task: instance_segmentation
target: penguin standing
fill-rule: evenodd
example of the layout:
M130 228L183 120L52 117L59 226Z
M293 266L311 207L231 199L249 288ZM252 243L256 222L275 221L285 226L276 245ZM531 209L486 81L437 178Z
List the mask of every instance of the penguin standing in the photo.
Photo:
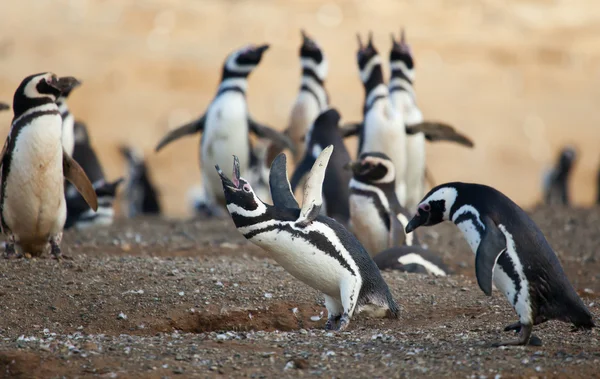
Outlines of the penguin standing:
M166 135L156 147L156 152L171 142L181 137L202 131L200 155L202 178L202 183L205 195L208 203L226 205L219 177L213 170L206 168L219 164L224 165L234 153L240 156L240 169L245 175L250 165L251 153L251 147L249 132L255 133L258 137L271 139L278 145L287 147L293 150L292 144L288 138L282 134L253 120L249 114L246 98L247 78L260 62L264 52L269 48L268 44L259 46L248 46L231 53L227 58L223 67L221 82L217 93L204 115L199 119L175 129Z
M449 268L443 262L439 255L424 248L419 246L401 246L399 247L393 247L383 251L374 256L373 259L380 270L395 270L403 272L426 274L434 276L447 276L450 272Z
M81 85L81 82L78 82L74 87L68 90L61 94L57 101L57 105L62 119L62 142L66 152L70 155L74 154L73 153L75 143L74 130L75 120L69 109L67 102L67 99L72 91L72 90Z
M555 253L537 226L522 209L502 193L488 186L476 184L455 182L440 185L432 189L419 204L417 213L405 229L410 233L420 226L430 226L445 221L452 221L462 231L465 238L476 255L475 261L476 275L478 284L485 294L490 296L492 292L492 283L505 295L519 316L519 321L506 327L504 331L513 330L520 332L518 340L498 342L493 346L510 345L527 345L530 341L533 326L554 319L574 324L576 328L591 328L595 326L592 315L579 297L567 278Z
M142 153L132 148L123 145L120 149L122 155L127 159L128 169L127 182L126 186L125 199L127 203L127 210L128 217L132 218L144 214L159 215L161 212L161 207L158 195L158 191L150 179L148 170Z
M332 108L321 113L314 122L308 137L306 150L303 158L294 171L291 181L291 188L293 193L304 177L309 173L317 159L325 147L331 145L335 147L326 170L323 188L325 214L345 226L349 224L350 212L348 201L349 197L349 190L348 186L352 175L349 171L344 169L345 165L351 160L339 131L340 114L336 109Z
M333 149L333 145L324 149L316 161L306 181L302 208L300 209L291 190L287 175L285 154L278 155L271 165L270 184L274 206L266 204L255 195L249 183L240 177L239 160L234 156L233 178L229 179L216 167L221 178L229 212L238 230L249 240L270 253L271 257L293 276L313 288L324 293L328 317L326 329L346 330L354 313L368 312L375 317L398 318L399 308L393 299L387 286L375 264L361 245L349 232L333 219L318 214L322 203L322 185L327 164Z
M544 203L548 205L557 205L570 206L570 200L568 187L570 176L572 172L574 164L576 160L576 151L572 146L567 146L562 149L555 166L546 174L543 183L543 191Z
M396 246L405 246L420 245L416 233L406 234L404 230L412 216L399 202L395 192L395 168L390 158L385 154L377 152L363 152L356 161L347 165L352 171L352 178L349 184L350 195L349 199L352 230L361 243L372 257L384 250Z
M26 77L15 92L13 102L14 117L11 128L0 157L2 165L2 177L0 191L0 211L2 231L8 238L6 245L5 255L8 259L15 254L15 243L19 244L23 251L32 255L40 255L50 246L52 255L57 259L61 256L60 244L66 216L66 207L63 177L72 182L92 209L96 210L98 206L95 192L83 169L64 150L62 144L62 121L56 102L62 93L68 91L77 85L78 81L71 77L57 78L53 73L42 73Z
M75 121L73 128L74 145L72 155L73 159L80 165L93 185L98 201L98 208L96 211L92 210L73 185L67 182L65 185L65 191L67 210L67 217L64 228L67 229L74 227L77 229L83 229L97 225L111 225L114 219L114 204L118 187L123 181L123 177L111 182L107 182L100 162L90 142L87 126L83 122Z

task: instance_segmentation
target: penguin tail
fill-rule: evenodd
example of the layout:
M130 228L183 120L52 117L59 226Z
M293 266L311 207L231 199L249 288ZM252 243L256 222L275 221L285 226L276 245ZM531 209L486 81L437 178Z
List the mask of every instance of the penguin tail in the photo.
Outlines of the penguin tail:
M575 294L578 298L573 298L566 303L572 303L565 308L568 309L566 316L566 321L570 321L574 325L576 330L579 329L586 329L588 330L596 326L594 320L594 318L592 314L585 305L582 300Z

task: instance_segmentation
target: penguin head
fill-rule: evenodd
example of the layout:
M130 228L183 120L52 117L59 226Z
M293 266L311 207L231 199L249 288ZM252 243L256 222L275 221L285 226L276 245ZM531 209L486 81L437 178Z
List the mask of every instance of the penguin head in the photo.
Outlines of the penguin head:
M248 45L231 53L227 58L223 70L223 79L230 77L247 77L261 61L263 53L270 47L267 43L263 45Z
M562 149L559 157L558 166L558 171L564 175L569 174L572 168L577 157L576 149L571 146L567 146Z
M89 136L86 125L83 122L79 121L75 121L73 129L75 143L80 145L85 144L89 144Z
M328 73L328 63L319 45L306 34L304 30L301 30L301 33L303 41L300 50L300 55L303 72L310 71L316 75L321 81L324 81Z
M401 31L400 40L396 40L394 34L391 35L392 41L392 48L390 52L390 61L393 65L395 62L400 62L396 64L403 64L407 70L414 70L414 62L410 46L406 41L405 32L403 28Z
M432 226L448 220L450 219L450 211L455 202L458 195L457 188L450 183L446 183L435 187L428 193L418 205L416 213L407 225L405 229L406 233L409 233L421 226Z
M378 152L365 152L360 155L358 160L349 163L345 166L352 170L354 179L363 183L378 185L387 184L395 185L395 168L392 161L386 154Z
M381 58L373 43L373 36L372 32L369 32L369 37L367 45L364 45L360 35L357 34L359 49L357 53L357 60L359 68L361 80L365 84L371 81L383 82L383 73L381 67Z
M249 212L254 211L264 206L261 200L257 197L248 181L240 177L240 166L238 157L234 155L233 170L232 178L230 179L225 175L218 165L215 166L222 182L224 192L228 210L232 213Z
M73 77L63 77L59 78L50 72L31 75L25 78L21 83L15 92L13 100L13 106L16 117L24 112L31 107L50 102L56 102L58 98L81 83Z

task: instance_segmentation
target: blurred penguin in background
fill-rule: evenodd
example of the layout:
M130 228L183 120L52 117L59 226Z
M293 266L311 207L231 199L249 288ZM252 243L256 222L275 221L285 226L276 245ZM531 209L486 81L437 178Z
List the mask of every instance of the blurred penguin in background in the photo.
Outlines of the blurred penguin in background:
M139 215L161 215L161 205L158 196L158 191L150 179L146 163L142 152L128 146L122 146L120 150L122 154L126 159L128 168L127 181L124 199L126 203L127 215L130 219Z
M545 174L543 182L543 202L547 205L559 205L568 206L570 205L569 182L577 156L575 148L571 146L565 146L561 151L554 167L552 168Z

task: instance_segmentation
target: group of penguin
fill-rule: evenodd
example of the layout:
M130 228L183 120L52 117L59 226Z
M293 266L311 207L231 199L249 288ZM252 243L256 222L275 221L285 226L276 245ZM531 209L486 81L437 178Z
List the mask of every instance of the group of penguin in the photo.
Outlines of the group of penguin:
M246 100L247 78L260 62L269 45L247 46L230 54L224 64L217 94L202 117L170 132L159 142L156 151L180 137L202 132L200 151L204 198L199 207L217 214L225 207L240 234L263 249L294 277L323 293L328 314L326 329L345 330L354 314L364 312L372 317L398 318L400 310L380 272L381 267L446 275L447 271L438 255L421 247L415 229L449 220L458 226L474 253L477 284L488 297L494 286L506 296L520 319L505 328L520 333L517 339L498 342L493 345L541 344L541 340L532 334L533 326L554 319L572 323L577 328L594 328L593 317L568 280L558 259L540 230L521 208L497 190L483 185L456 182L437 185L424 196L426 175L424 141L452 141L470 147L474 143L447 124L425 121L417 106L414 88L414 61L404 34L393 40L390 56L391 78L385 85L381 59L370 34L366 46L359 38L357 61L365 92L362 121L340 126L341 114L331 107L324 85L328 69L326 57L318 44L304 33L300 54L302 72L301 85L288 129L282 134L250 117ZM15 256L17 244L23 251L38 254L48 250L59 259L62 231L70 216L74 226L112 223L114 194L123 179L107 182L91 146L85 126L72 118L65 101L72 89L81 83L75 78L42 73L25 78L15 92L13 103L14 119L1 155L0 213L2 232L7 237L5 256ZM147 180L143 161L130 149L122 149L130 163L129 185L129 215L160 212L155 191ZM358 159L352 161L342 139L351 135L359 135ZM286 148L297 166L289 181ZM221 169L233 157L233 172L230 179ZM258 149L251 144L250 132L266 142ZM303 202L301 208L293 194L301 185Z

